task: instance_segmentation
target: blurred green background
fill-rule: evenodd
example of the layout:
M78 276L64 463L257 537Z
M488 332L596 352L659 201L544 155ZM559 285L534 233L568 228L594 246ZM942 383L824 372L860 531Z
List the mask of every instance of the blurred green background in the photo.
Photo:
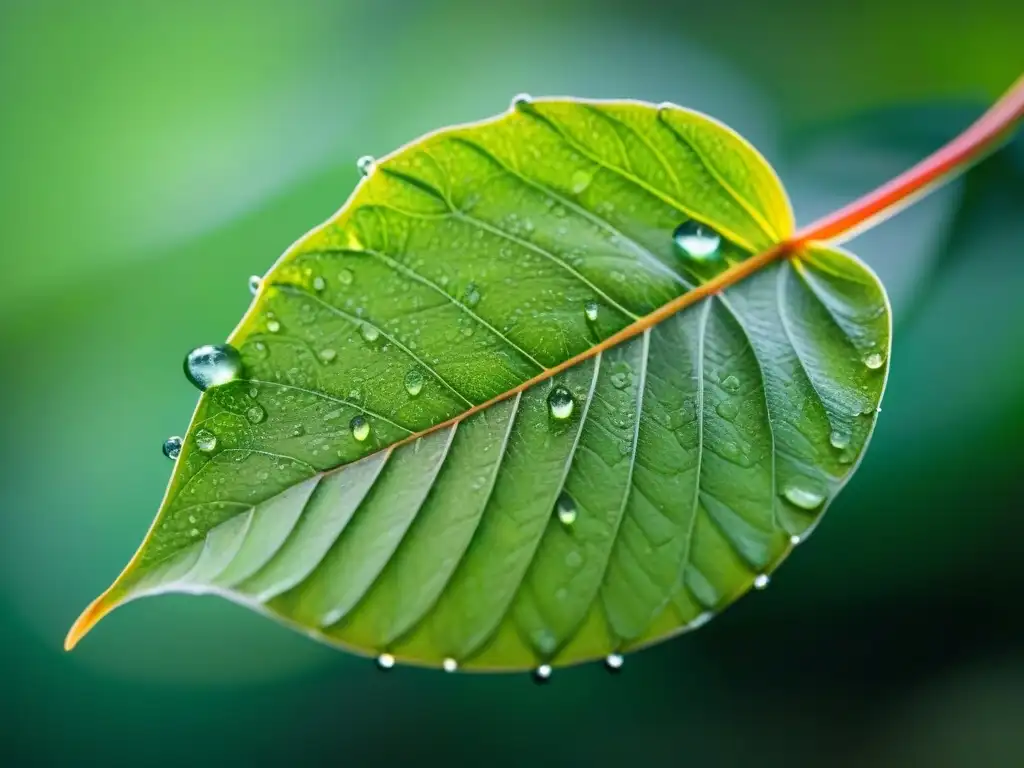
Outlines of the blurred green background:
M1024 766L1024 619L1019 608L1024 520L1020 498L1024 414L1024 139L1019 138L976 171L850 244L881 274L893 298L896 327L891 378L876 436L861 469L809 543L790 558L766 592L749 596L703 630L629 657L623 675L609 676L597 665L561 671L542 689L523 676L479 677L400 669L383 676L369 662L329 650L223 600L176 596L140 601L114 613L71 655L60 650L64 633L81 608L116 576L148 528L171 467L159 452L164 436L183 432L197 396L179 370L186 349L225 337L249 303L245 278L264 271L285 247L340 206L356 182L355 158L385 152L437 126L499 113L514 93L671 100L716 115L753 141L777 167L804 223L892 176L957 133L1024 69L1024 4L1016 0L869 0L848 4L809 0L435 2L0 0L0 358L3 362L0 468L0 762L12 765L310 764L661 765Z

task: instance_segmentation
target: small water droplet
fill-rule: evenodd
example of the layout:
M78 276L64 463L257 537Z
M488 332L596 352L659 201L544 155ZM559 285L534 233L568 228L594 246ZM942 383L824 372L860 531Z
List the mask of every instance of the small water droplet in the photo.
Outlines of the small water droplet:
M704 611L687 624L687 629L692 630L698 629L706 624L714 617L714 613L710 611Z
M248 287L250 292L254 297L259 292L262 282L262 278L257 275L251 275L248 280Z
M594 322L598 319L599 313L599 305L594 301L588 301L585 305L584 310L585 316L588 321Z
M395 660L394 656L388 653L382 653L377 658L376 662L379 669L384 671L392 669L395 664Z
M195 442L200 451L206 453L210 453L216 449L217 443L216 435L205 429L199 429L194 436Z
M763 589L767 587L769 583L770 579L768 575L763 573L757 575L754 580L753 583L754 588L759 589Z
M316 276L313 280L312 285L314 290L318 292L323 291L326 287L326 283L325 279L321 276Z
M259 394L259 390L254 387L249 389L248 393L250 398L256 399L257 398Z
M458 662L453 658L449 657L444 659L442 663L442 666L445 672L451 673L456 671L458 668Z
M577 568L582 565L583 559L579 551L575 550L572 550L566 554L565 561L566 566L570 568Z
M356 163L359 173L364 177L369 176L375 168L376 163L375 158L369 155L365 155L357 159Z
M421 371L417 367L409 370L405 376L404 381L405 388L408 394L414 397L420 394L423 388L424 382L424 377Z
M833 430L830 435L830 444L835 448L841 450L849 446L850 442L850 437L849 433L844 432L837 430Z
M791 503L800 508L808 511L817 509L824 501L825 495L820 491L810 481L799 479L788 482L783 491L784 497Z
M204 391L211 387L222 385L232 381L240 376L242 369L242 360L238 351L233 346L225 345L206 345L193 349L186 357L183 365L187 379L199 389Z
M585 191L590 184L593 178L592 174L587 171L581 169L576 171L572 174L571 181L571 191L575 194L580 194Z
M880 353L874 352L866 355L863 359L864 365L870 369L875 370L881 368L884 362L884 358Z
M719 416L728 421L732 421L738 415L739 407L734 401L722 401L716 405L716 411Z
M796 534L792 534L790 538L790 544L794 546L800 544L802 540L800 536Z
M319 354L320 359L325 363L330 363L334 361L337 357L337 353L334 349L330 348L326 348L321 350Z
M673 234L673 242L687 257L699 260L709 260L717 257L721 242L721 237L712 229L693 220L688 220L677 227Z
M614 673L621 671L624 662L624 658L621 654L615 653L611 653L605 659L605 666L608 671Z
M370 427L369 423L362 415L353 417L350 422L350 426L352 435L355 440L362 442L366 440L370 433Z
M574 524L577 518L577 508L575 502L569 494L563 491L557 499L555 509L558 520L565 526L570 526Z
M182 438L179 436L173 436L166 439L162 447L163 454L168 458L173 460L177 459L180 454L183 442Z
M527 93L520 93L515 95L511 101L511 108L514 110L532 102L532 96Z
M275 319L269 319L266 324L267 330L271 333L276 333L281 330L281 326L280 322Z
M360 328L360 332L364 340L371 343L375 342L380 337L380 332L377 327L369 323L363 323Z
M475 284L475 283L470 282L466 289L464 301L467 307L474 308L480 303L481 295Z
M251 423L256 424L261 423L266 417L266 412L259 404L255 404L246 409L246 417Z
M191 537L196 538L200 536L200 531L196 528L192 528L189 533Z
M542 684L549 682L552 672L551 666L547 664L543 664L536 668L533 674L533 679L535 683Z
M740 387L739 379L734 375L729 374L721 383L722 388L729 392L734 393L738 391Z
M293 437L300 437L305 434L305 429L303 425L299 424L293 428L291 433Z
M548 400L549 411L552 417L558 420L565 420L571 417L574 410L575 402L569 390L563 386L558 385L549 393Z
M346 268L341 270L338 274L338 280L341 285L348 286L352 284L354 279L354 275L352 271Z

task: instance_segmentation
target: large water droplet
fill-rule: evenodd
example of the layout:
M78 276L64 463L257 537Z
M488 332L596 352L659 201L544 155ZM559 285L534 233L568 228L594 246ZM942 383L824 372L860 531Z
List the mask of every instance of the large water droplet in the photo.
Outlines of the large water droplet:
M571 417L574 410L575 402L569 390L563 386L559 385L554 388L550 393L548 397L548 404L550 413L552 417L558 420L565 420Z
M759 589L763 589L767 587L769 583L770 579L768 575L763 573L757 575L754 580L753 583L754 588Z
M262 283L262 278L257 275L251 275L248 280L248 286L250 293L254 296L258 293Z
M880 353L874 352L866 355L863 359L864 365L870 369L875 370L881 368L884 362L884 358Z
M599 306L597 302L593 301L588 301L585 305L584 310L585 316L588 321L594 322L598 319L599 313Z
M338 275L338 280L340 284L346 286L351 285L354 279L354 275L352 271L346 268L341 270Z
M731 393L734 393L738 391L740 387L740 380L734 375L729 374L721 383L722 388Z
M417 367L409 370L405 376L404 381L405 388L408 394L414 397L420 394L423 388L424 382L424 377L421 371Z
M217 443L217 439L216 435L206 429L199 429L194 436L195 442L200 451L207 453L211 453L216 449Z
M514 96L511 101L511 108L514 110L528 104L532 101L532 96L527 93L519 93Z
M281 326L280 322L275 319L268 319L266 326L268 331L271 333L276 333L281 330Z
M835 448L841 450L849 446L850 442L850 434L848 433L837 430L833 430L830 435L830 444Z
M448 657L443 660L442 665L444 671L450 673L455 672L458 668L458 662L454 658Z
M376 163L375 158L369 155L366 155L359 158L356 163L359 173L364 177L368 176L374 170Z
M366 440L370 433L370 427L369 423L363 416L359 415L354 417L350 422L350 426L352 435L355 440L362 442Z
M166 439L162 447L163 454L168 458L173 460L177 459L180 454L183 442L182 438L179 436L173 436Z
M313 289L318 292L323 291L326 287L326 280L321 276L316 276L312 282Z
M481 298L481 294L474 283L470 282L467 287L465 294L464 302L468 307L473 308L479 304Z
M254 404L246 410L246 417L251 423L256 424L261 423L266 417L266 411L258 404Z
M376 662L379 669L384 671L392 669L395 664L395 660L394 656L388 653L382 653L377 658Z
M371 343L375 342L380 337L380 332L377 327L369 323L363 323L360 329L361 334L364 340Z
M551 666L547 664L542 664L534 670L533 677L534 681L539 684L543 684L549 682L552 672Z
M790 544L794 546L799 545L802 541L800 536L796 534L790 535Z
M186 376L197 388L204 391L211 387L222 385L232 381L241 375L242 361L240 354L233 346L225 345L205 345L192 350L186 357L183 365Z
M564 492L558 497L556 504L555 509L558 520L565 526L570 526L574 524L577 518L577 508L575 502L571 496Z
M611 653L605 659L605 666L608 671L614 673L621 671L624 662L624 658L621 654L615 653Z
M572 174L571 181L571 191L575 194L582 194L590 184L593 178L590 172L581 169L576 171Z
M712 229L693 220L689 220L679 225L673 233L673 242L687 257L699 260L709 260L717 257L721 242L721 237Z
M817 509L824 502L825 496L812 482L798 478L787 483L783 491L784 497L791 503L800 508L808 511Z
M716 411L719 416L728 421L732 421L738 415L739 409L738 405L735 402L726 400L717 404Z
M330 348L326 348L321 350L319 354L321 360L325 363L330 363L334 361L337 357L337 353L334 349Z

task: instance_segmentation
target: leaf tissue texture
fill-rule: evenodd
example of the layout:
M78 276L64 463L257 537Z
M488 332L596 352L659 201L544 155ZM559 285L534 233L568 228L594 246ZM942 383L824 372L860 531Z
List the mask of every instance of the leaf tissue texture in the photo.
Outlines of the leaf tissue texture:
M138 596L169 591L220 594L277 618L315 638L368 655L390 654L400 662L459 669L512 670L573 663L623 652L701 625L769 575L813 527L853 471L873 430L888 368L891 324L885 291L870 271L850 254L814 243L664 318L650 314L793 233L792 213L782 187L766 162L734 132L702 115L676 107L632 102L521 100L497 119L432 133L372 165L343 209L292 246L264 278L252 307L228 341L241 352L241 376L202 394L159 513L142 547L114 585L85 612L68 639L72 644L108 610Z

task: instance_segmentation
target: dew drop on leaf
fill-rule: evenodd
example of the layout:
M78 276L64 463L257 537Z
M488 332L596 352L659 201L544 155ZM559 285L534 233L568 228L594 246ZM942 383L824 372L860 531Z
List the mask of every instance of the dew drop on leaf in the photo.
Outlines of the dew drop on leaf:
M382 653L377 658L376 662L379 669L384 671L392 669L395 664L395 659L393 655L386 653Z
M810 511L819 508L824 501L825 495L810 481L798 479L785 484L783 495L789 502L802 509Z
M598 319L599 313L599 305L594 301L588 301L585 305L584 310L585 316L588 321L594 322Z
M248 286L250 293L254 296L258 293L262 283L261 277L257 275L251 275L248 280Z
M481 295L474 282L467 285L464 302L468 307L473 308L479 304L481 297Z
M533 679L535 683L542 684L546 683L551 679L552 670L551 666L547 664L543 664L536 668L533 674Z
M574 410L575 403L571 393L564 386L558 385L550 393L548 397L548 405L551 416L557 420L565 420L571 417Z
M266 412L259 404L254 404L246 410L246 417L251 423L256 424L261 423L266 417Z
M211 387L222 385L231 382L240 376L242 369L242 360L238 351L232 346L226 345L205 345L194 349L186 356L183 367L188 380L199 389L204 391Z
M211 453L216 449L217 443L217 437L210 431L206 429L199 429L194 436L195 442L200 451L207 453Z
M734 393L738 391L740 387L739 379L734 375L729 374L722 382L722 388L729 392Z
M355 416L350 422L350 427L353 438L361 443L366 440L370 433L370 426L368 421L362 416Z
M556 504L555 509L558 520L565 526L572 526L575 522L577 518L577 508L575 502L569 494L562 492L558 498Z
M721 243L721 237L712 229L692 220L688 220L677 227L673 234L673 241L684 256L698 260L709 260L717 257Z
M348 286L352 284L354 279L354 275L352 271L348 269L342 269L338 275L338 280L341 285Z
M800 544L802 540L800 536L796 534L790 535L790 544L794 546Z
M624 658L621 654L615 653L611 653L605 659L605 666L608 671L614 673L621 671L624 662Z
M764 589L768 586L770 579L768 575L762 573L757 575L754 580L753 583L754 588L759 589L759 590Z
M163 454L168 458L173 460L177 459L180 454L183 442L182 438L178 436L173 436L166 439L162 447Z
M321 276L316 276L313 280L312 285L314 290L318 292L323 291L326 287L326 283L325 279Z
M728 421L735 419L738 414L739 408L735 402L726 400L719 403L716 407L716 411L719 416Z
M360 332L364 340L371 343L375 342L380 337L380 332L377 327L369 323L363 323L361 326Z
M319 354L321 360L325 363L330 363L334 361L337 357L337 353L334 349L330 348L326 348L321 350Z
M573 193L578 195L585 191L592 181L592 174L582 169L574 172L571 178L571 189Z
M279 322L275 319L269 319L267 322L267 330L271 333L276 333L281 330L281 326Z
M849 433L844 432L837 430L833 430L830 435L830 444L835 448L841 450L849 446L850 442L850 437Z
M884 362L883 356L880 353L874 352L867 355L863 358L864 365L870 369L875 370L881 368Z
M532 96L527 93L520 93L515 95L511 101L511 108L514 110L528 104L532 101Z
M405 376L404 381L405 388L408 394L414 397L421 393L424 383L424 376L417 367L409 370Z
M356 165L359 172L364 178L370 175L374 169L376 164L375 158L369 155L365 155L357 159Z
M443 660L442 665L444 671L450 673L455 672L458 668L458 662L454 658L448 657Z

